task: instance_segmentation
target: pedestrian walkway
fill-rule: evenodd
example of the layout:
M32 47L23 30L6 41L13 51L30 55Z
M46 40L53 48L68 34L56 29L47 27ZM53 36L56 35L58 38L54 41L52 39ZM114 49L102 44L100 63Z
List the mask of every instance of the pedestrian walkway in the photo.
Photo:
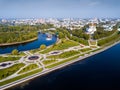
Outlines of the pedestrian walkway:
M33 54L28 51L24 51L25 54L29 56L29 55L32 56Z

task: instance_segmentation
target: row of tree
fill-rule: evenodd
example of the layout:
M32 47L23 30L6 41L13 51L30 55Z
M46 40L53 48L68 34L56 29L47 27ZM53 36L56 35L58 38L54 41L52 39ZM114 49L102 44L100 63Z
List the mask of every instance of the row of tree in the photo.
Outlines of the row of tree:
M0 32L24 32L28 31L26 32L31 31L37 31L39 27L30 25L24 25L14 26L4 25L0 25Z
M37 37L37 31L39 30L43 30L43 32L45 28L46 29L54 27L52 24L43 24L29 25L15 25L17 26L11 25L4 25L0 24L0 44L6 43L10 43L19 42L31 39L35 37Z
M106 37L112 35L116 30L116 26L115 28L114 26L112 31L105 31L103 27L97 27L97 31L94 33L93 37L94 39L98 39Z
M120 39L120 33L119 32L114 35L110 37L105 38L98 41L98 45L101 46L113 41L116 41Z
M58 37L59 39L66 38L71 39L69 40L73 40L85 45L89 45L88 44L89 35L85 34L86 33L82 30L73 30L71 31L64 28L59 28L61 29L57 29L58 34L59 32Z
M0 33L0 44L9 43L20 42L24 41L37 37L37 32L33 31L31 32L23 32L25 33L21 32L4 32Z
M79 30L72 30L72 35L77 37L80 38L87 40L89 39L89 35L85 33L85 31L81 29Z

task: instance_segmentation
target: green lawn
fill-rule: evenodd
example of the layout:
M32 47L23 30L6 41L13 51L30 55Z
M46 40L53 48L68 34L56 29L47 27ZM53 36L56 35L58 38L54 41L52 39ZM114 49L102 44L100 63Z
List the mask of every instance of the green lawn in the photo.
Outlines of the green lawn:
M77 54L81 54L80 53L79 51L75 51L71 50L71 51L61 53L63 54L57 55L53 55L48 57L48 58L57 59L68 58Z
M20 63L18 64L16 64L8 68L2 69L0 71L0 80L9 76L13 74L17 71L26 64Z
M88 52L85 54L90 54L91 52L92 51Z
M67 48L79 45L79 43L74 41L68 40L64 40L64 41L56 45L55 43L52 47L48 48L41 52L42 53L47 53L54 50L60 50L67 49Z
M34 64L31 64L21 70L19 73L19 74L24 73L31 70L38 68L38 65Z
M90 51L92 52L95 52L103 48L99 48L94 50Z
M19 55L20 56L24 56L27 55L23 52L19 52L18 56Z
M72 60L77 59L80 55L73 57L62 61L48 66L45 67L47 68L52 68L59 65Z
M0 81L0 86L13 82L20 79L24 78L33 74L35 74L42 71L44 69L41 68L36 70L35 70L31 72L21 75L11 79L1 82Z
M43 63L45 65L50 64L58 61L56 60L44 60Z
M90 48L87 48L79 50L82 52L85 52L93 49Z
M41 50L39 49L32 49L34 50L30 50L30 53L34 54L35 53Z
M84 56L86 54L82 54L79 56Z
M19 60L21 58L19 57L4 57L0 56L0 64L1 62L12 61Z

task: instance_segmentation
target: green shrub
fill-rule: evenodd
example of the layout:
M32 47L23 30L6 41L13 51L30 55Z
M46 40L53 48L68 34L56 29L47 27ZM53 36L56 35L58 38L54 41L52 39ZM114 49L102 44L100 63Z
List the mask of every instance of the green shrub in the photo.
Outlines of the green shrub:
M19 53L17 49L15 49L10 53L13 55L18 55L18 53Z
M44 44L40 46L40 50L46 49L46 44L45 46Z

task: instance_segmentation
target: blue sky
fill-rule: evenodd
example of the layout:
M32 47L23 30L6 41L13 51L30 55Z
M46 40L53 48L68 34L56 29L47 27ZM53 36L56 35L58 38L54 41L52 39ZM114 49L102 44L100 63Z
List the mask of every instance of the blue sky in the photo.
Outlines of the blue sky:
M0 18L33 18L31 17L40 18L46 18L50 17L57 18L73 18L71 17L78 18L86 18L103 17L109 17L113 18L116 17L120 17L120 0L0 0Z

